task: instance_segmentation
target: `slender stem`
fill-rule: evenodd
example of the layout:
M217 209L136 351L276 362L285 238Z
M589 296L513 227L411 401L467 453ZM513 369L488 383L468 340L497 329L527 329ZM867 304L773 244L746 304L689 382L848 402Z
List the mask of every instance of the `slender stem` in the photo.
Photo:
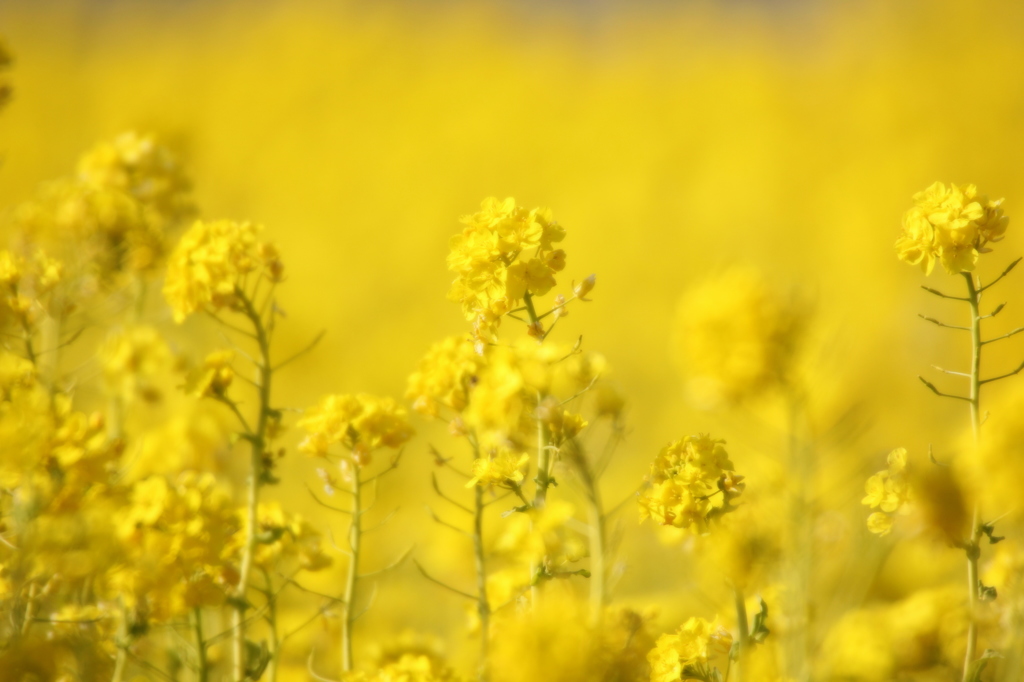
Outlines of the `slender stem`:
M269 626L270 635L268 652L270 656L266 672L268 682L277 682L280 650L280 641L277 618L277 593L274 588L271 576L268 571L263 570L267 599L267 613L265 618Z
M483 535L483 517L486 506L483 496L484 492L482 487L478 485L475 489L475 497L473 535L475 566L477 581L477 603L480 625L480 657L478 679L485 682L489 677L490 606L487 593L486 570Z
M341 637L342 670L347 673L353 669L352 637L355 619L354 604L359 574L358 569L361 540L361 518L362 514L361 505L360 470L358 466L353 466L351 496L352 500L351 513L352 518L349 529L349 544L351 552L346 580L343 610L343 619Z
M738 588L734 588L734 602L736 611L738 635L738 646L736 660L730 670L735 671L736 679L740 682L742 682L744 668L742 661L747 651L749 644L749 628L744 593Z
M243 549L237 590L233 600L234 611L232 622L233 630L232 641L233 681L240 682L246 679L245 612L248 607L247 594L257 538L258 507L268 427L272 409L270 404L272 369L270 354L270 341L262 319L244 292L236 291L243 308L243 312L253 326L260 354L258 370L259 414L256 429L251 438L251 458L248 484L247 507L248 519L246 541Z
M197 678L198 682L208 682L208 672L207 644L204 638L202 619L202 611L200 607L195 607L193 614L193 628L196 642L197 662Z
M968 625L967 642L962 680L968 681L970 665L976 659L978 632L977 622L978 582L978 563L980 555L980 542L979 505L976 500L973 509L969 540L966 547L967 560L968 602ZM980 435L980 395L981 383L980 374L981 352L981 327L980 305L981 291L976 285L972 274L965 272L971 316L972 355L970 385L970 412L975 451L977 452Z

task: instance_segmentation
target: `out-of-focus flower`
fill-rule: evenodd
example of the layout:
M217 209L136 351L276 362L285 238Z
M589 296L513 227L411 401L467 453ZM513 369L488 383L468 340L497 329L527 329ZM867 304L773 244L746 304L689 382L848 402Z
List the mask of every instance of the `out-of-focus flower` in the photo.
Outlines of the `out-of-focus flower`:
M413 430L408 422L406 410L392 398L360 394L356 395L330 395L323 398L317 406L308 409L298 425L310 433L300 444L299 449L307 454L315 456L326 456L331 445L339 444L352 453L358 465L366 465L372 452L384 447L398 448L413 436Z
M168 367L171 359L170 350L158 331L154 327L143 325L119 330L109 335L100 348L98 352L108 390L126 400L138 398L152 402L160 399L160 393L154 382L155 377Z
M651 670L651 682L677 682L681 680L711 680L711 665L717 660L725 660L733 641L729 632L715 620L710 622L700 617L692 617L674 633L661 635L658 639L655 648L647 655Z
M420 362L416 371L409 377L406 398L413 401L413 409L426 416L437 417L443 407L460 414L468 405L470 392L476 382L484 362L482 356L475 351L472 341L464 336L452 336L433 345Z
M911 493L907 466L907 451L903 448L897 448L887 455L888 468L873 475L867 481L865 487L866 494L861 503L873 509L877 508L881 510L870 515L867 522L869 530L880 535L887 535L891 530L893 521L890 515L897 512L909 502Z
M949 274L973 271L980 253L988 252L987 244L1003 239L1008 222L1001 207L1002 199L991 201L979 195L974 185L959 186L951 183L948 187L940 182L935 182L928 188L914 195L914 206L904 214L903 231L895 245L898 257L909 264L920 265L925 274L930 274L937 259Z
M798 352L809 318L807 307L799 301L776 292L763 277L749 270L733 269L694 288L682 298L677 312L674 343L679 361L688 378L688 389L692 399L702 406L711 408L721 403L736 403L759 395L773 388L784 387L792 381Z
M511 487L519 485L524 480L526 468L531 457L527 454L507 450L500 450L473 461L473 476L466 484L467 488L477 485L486 487L488 486Z

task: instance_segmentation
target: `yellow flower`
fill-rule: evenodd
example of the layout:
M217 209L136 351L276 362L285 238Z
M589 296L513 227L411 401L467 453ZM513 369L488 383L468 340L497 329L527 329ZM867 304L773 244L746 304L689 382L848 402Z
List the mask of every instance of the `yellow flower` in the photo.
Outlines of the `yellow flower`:
M230 350L218 350L207 355L202 366L199 370L198 379L195 386L191 392L198 397L210 397L223 396L232 383L235 375L232 365L234 358L234 352Z
M232 308L238 305L238 293L245 275L254 273L273 282L279 282L284 274L275 250L257 239L262 228L251 223L221 220L208 222L198 220L182 238L170 257L164 289L164 294L173 311L176 322L181 322L192 313L204 309L216 311L224 307Z
M98 350L98 354L103 369L105 382L111 392L125 399L138 397L148 401L154 401L160 399L160 392L153 383L157 374L168 366L170 361L170 350L158 331L150 326L137 326L111 333Z
M746 270L731 270L688 292L679 303L673 340L679 363L688 376L688 392L701 407L711 408L721 403L738 403L791 382L798 350L808 323L808 310L799 301L779 295L758 273Z
M448 268L457 275L448 294L449 299L461 304L466 320L474 322L476 338L482 343L491 341L502 316L529 294L544 295L555 285L554 273L564 268L565 253L552 246L564 238L565 232L552 218L550 210L538 208L528 210L520 206L511 197L501 201L492 197L483 201L479 212L462 218L463 231L451 238ZM528 253L530 258L519 258Z
M650 516L661 524L689 530L697 534L707 533L710 519L731 509L730 502L742 488L742 476L736 475L722 440L714 440L704 434L685 437L666 446L659 454L652 465L649 485L637 496L641 522Z
M318 405L308 409L298 425L308 431L310 435L298 446L301 451L314 456L326 456L331 445L340 444L355 455L357 464L364 465L372 452L384 447L397 448L406 442L414 433L408 422L406 410L391 398L360 394L356 395L331 395L324 397Z
M520 484L524 479L524 471L530 459L529 454L517 453L507 450L492 452L489 456L476 459L473 464L473 478L468 481L465 487L469 488L477 485L484 486L494 485L508 487Z
M1002 199L991 201L978 195L975 185L960 186L936 182L926 189L914 195L914 206L904 214L902 233L895 245L898 257L909 264L920 265L926 274L930 274L937 259L949 274L973 271L980 253L988 252L987 244L1002 240L1009 221L1001 209Z
M732 643L731 635L716 621L709 622L699 617L692 617L674 633L661 635L658 639L655 647L648 655L648 661L651 667L651 682L676 682L680 680L701 679L710 679L710 663L718 658L725 658Z
M413 409L422 414L437 418L443 406L457 413L463 412L469 402L469 394L484 363L480 354L476 353L472 341L464 336L453 336L433 345L420 362L417 370L409 377L406 398L413 401Z

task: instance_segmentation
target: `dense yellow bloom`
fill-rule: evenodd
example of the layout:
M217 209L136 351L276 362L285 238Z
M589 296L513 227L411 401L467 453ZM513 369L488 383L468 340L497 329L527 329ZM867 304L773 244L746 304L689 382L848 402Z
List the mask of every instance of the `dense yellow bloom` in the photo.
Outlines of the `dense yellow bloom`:
M652 463L649 485L642 490L638 497L641 522L650 516L661 524L689 530L697 534L707 533L709 521L714 517L729 510L731 499L740 493L743 487L742 477L733 471L733 465L724 447L724 441L711 439L708 435L687 436L664 447Z
M331 565L331 559L323 553L323 536L302 516L288 512L277 502L260 502L257 513L257 534L258 542L254 556L255 565L269 571L280 570L279 563L285 560L294 561L301 570L316 571ZM247 534L248 519L245 508L237 511L241 531L233 535L226 552L226 556L236 556L241 553Z
M466 487L495 485L505 487L510 487L520 484L524 479L526 469L530 459L529 455L506 450L498 450L475 460L473 464L473 477L467 482Z
M450 300L460 303L466 319L476 324L477 339L490 341L502 315L509 311L527 295L543 295L556 285L554 274L564 268L565 253L553 247L565 237L565 230L554 221L548 209L536 208L529 210L517 205L512 197L502 200L491 197L482 202L480 211L462 218L463 231L451 238L448 268L457 275L448 294Z
M5 249L0 251L0 326L4 323L6 317L10 315L22 329L34 326L40 316L48 309L49 295L62 281L64 274L63 264L41 250L37 250L31 258L24 258L15 252Z
M694 679L703 680L710 679L710 666L717 659L724 660L732 644L732 636L715 620L710 622L700 617L692 617L674 633L661 635L658 639L655 647L648 655L648 661L651 667L651 682L675 682Z
M880 535L887 535L892 529L892 518L888 515L899 511L910 499L910 485L907 468L907 451L903 448L898 448L889 453L887 458L888 468L873 475L867 481L865 487L866 494L861 503L873 508L878 508L882 511L873 513L868 518L868 526L871 531Z
M217 221L198 221L187 231L170 256L163 292L174 313L175 320L180 323L191 314L202 309L216 311L224 307L235 308L240 304L240 294L246 275L254 274L271 282L280 282L283 277L283 266L276 250L272 245L257 239L262 228L252 223L221 220Z
M677 312L674 343L680 364L686 374L691 397L701 406L712 407L722 402L733 403L757 396L770 389L784 386L791 381L797 352L808 322L808 310L800 302L777 293L763 277L752 271L733 269L693 289L682 298Z
M118 518L118 527L128 562L114 571L110 583L126 601L126 605L150 619L161 621L186 613L195 606L223 604L227 587L236 580L231 553L231 540L241 534L228 493L218 486L212 475L184 472L172 481L163 476L152 476L136 483L131 490L129 507Z
M307 409L304 417L297 423L309 433L298 448L309 455L326 456L331 445L339 444L354 454L357 464L363 465L368 463L371 452L384 447L398 448L413 436L413 430L408 422L406 410L392 398L361 394L357 395L330 395L323 398L317 406Z
M413 401L413 409L427 416L438 417L442 406L456 413L462 412L468 404L470 392L484 363L480 354L476 353L472 341L464 336L452 336L434 344L420 362L416 371L409 377L406 398Z
M909 264L920 265L925 274L930 274L937 259L949 274L973 271L979 255L988 251L987 244L1003 239L1008 222L1001 207L1002 199L991 201L979 195L974 185L961 186L936 182L929 187L913 196L915 205L905 213L903 220L903 232L894 244L899 258Z
M174 156L151 135L141 135L134 131L127 131L108 141L101 142L82 156L78 163L77 176L87 186L122 192L136 201L162 231L195 213L190 193L192 186Z

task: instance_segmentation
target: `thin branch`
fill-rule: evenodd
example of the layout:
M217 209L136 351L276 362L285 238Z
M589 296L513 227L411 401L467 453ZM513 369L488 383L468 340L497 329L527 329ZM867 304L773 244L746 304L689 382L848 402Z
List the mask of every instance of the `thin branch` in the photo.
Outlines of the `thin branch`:
M635 500L637 495L644 486L642 485L638 487L625 498L603 514L603 518L609 518L614 515L628 503L633 500Z
M336 507L320 500L314 490L307 484L305 485L310 494L317 503L324 507L336 512L348 515L352 515L352 511Z
M479 600L478 596L471 595L430 576L420 564L413 558L413 562L424 578L456 594L475 602Z
M962 396L944 393L938 390L934 384L919 376L919 380L929 388L932 392L941 397L945 397L963 400L971 402L971 398Z
M501 501L513 494L511 490L509 491L497 496L490 500L482 504L482 506L486 507Z
M957 326L944 323L936 319L920 314L917 315L924 320L945 328L955 329L956 330L971 331L970 327Z
M1005 308L1006 302L998 304L995 309L991 313L984 315L980 316L979 319L986 319L993 318L1001 312Z
M600 375L595 375L589 384L583 389L582 389L572 396L568 398L560 403L561 406L567 405L577 398L581 396L592 389L600 377Z
M411 546L406 551L390 564L382 568L363 574L359 574L358 579L360 580L382 574L400 567L411 554L415 546Z
M970 373L966 373L948 370L936 365L931 366L938 371L948 374L970 378Z
M377 583L373 583L372 591L365 607L352 616L351 620L353 623L367 613L374 604L378 593L378 587Z
M990 283L982 287L978 291L978 293L983 292L998 283L1002 279L1009 274L1024 257L1019 257L1008 265L1004 271Z
M388 514L385 518L374 525L363 529L360 531L364 534L375 530L383 526L387 523L392 519L399 509L397 506L393 511Z
M940 297L953 300L968 301L969 299L965 297L960 297L948 295L941 292L935 289L922 285L921 288L928 292Z
M985 345L1008 338L1013 336L1019 333L1024 332L1024 327L1019 327L1007 333L997 337L991 339L985 340L980 341L981 345Z
M326 335L326 330L322 330L306 347L274 366L272 371L277 371L315 348Z
M256 335L246 330L226 322L214 313L207 311L208 314L217 322L226 328L248 337L252 339L256 339Z
M171 682L176 682L176 679L167 673L163 671L129 650L130 649L124 648L127 656L140 665L150 671Z
M438 517L429 506L425 505L425 507L435 522L452 530L460 534L471 538L473 535L461 529L456 526L445 521Z
M1016 375L1022 371L1024 371L1024 362L1022 362L1016 369L1008 373L995 377L987 379L980 380L979 383L981 385L993 382L1007 378Z
M366 479L361 482L363 484L367 484L376 480L384 476L397 468L405 449L401 448L393 458L388 467L375 475Z
M313 670L313 661L315 652L315 648L311 647L310 653L307 662L307 670L311 677L312 677L319 682L339 682L337 681L320 675Z
M469 514L474 514L473 510L470 509L445 494L440 488L435 472L431 472L432 485L437 495L454 506Z

